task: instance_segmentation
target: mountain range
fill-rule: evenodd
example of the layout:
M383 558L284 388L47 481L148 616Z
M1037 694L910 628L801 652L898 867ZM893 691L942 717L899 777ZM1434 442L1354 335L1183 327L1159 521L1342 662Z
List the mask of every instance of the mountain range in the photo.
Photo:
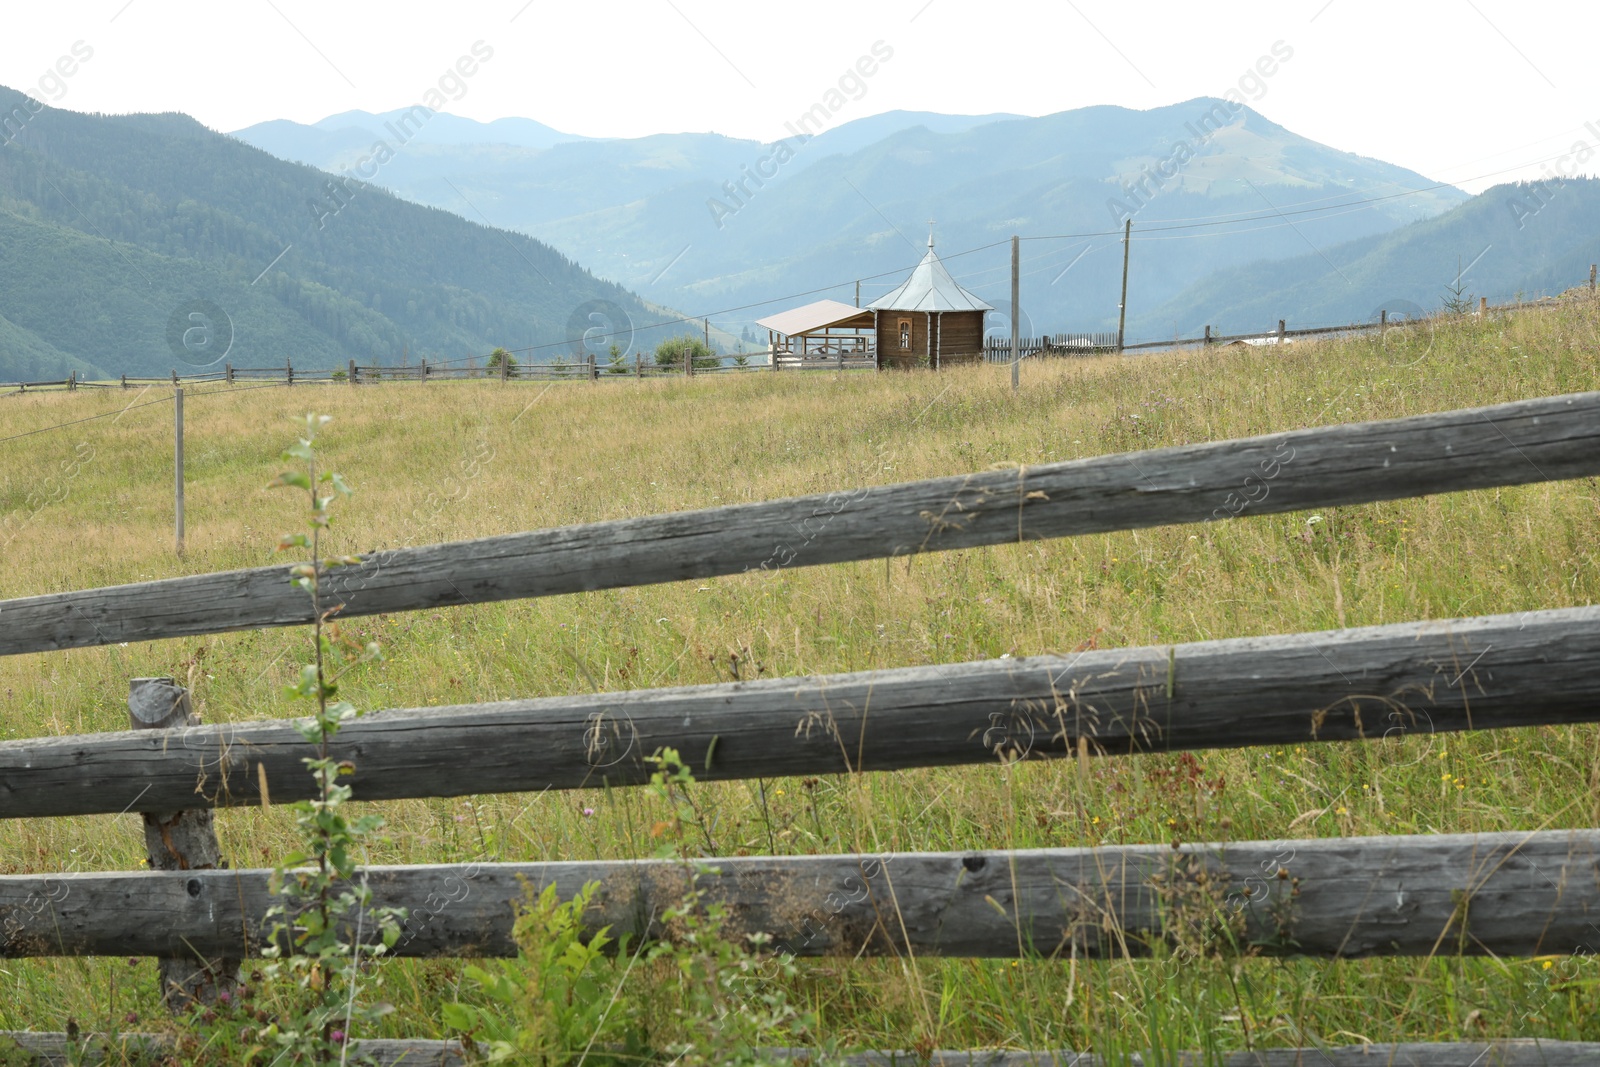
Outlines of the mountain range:
M446 136L410 144L371 179L405 197L534 236L651 300L698 310L763 305L712 319L735 331L782 306L785 295L832 287L826 294L850 301L858 277L864 302L893 288L921 255L931 215L941 249L950 252L1003 242L1011 235L1076 235L1026 243L1023 273L1024 330L1104 329L1115 325L1121 281L1121 225L1131 215L1136 236L1129 308L1161 307L1212 272L1389 231L1460 205L1468 195L1405 169L1328 147L1298 136L1246 106L1213 97L1146 111L1097 106L1037 118L890 112L770 144L706 133L663 134L631 139L593 139L541 133L510 143L486 123L475 132L453 119ZM353 165L398 116L352 113L300 128L280 122L239 130L236 137L335 172ZM957 278L997 307L1008 303L1008 250L998 246L949 263ZM1191 218L1219 216L1258 221L1178 233L1166 229Z
M1279 318L1304 326L1372 320L1380 310L1416 312L1436 309L1445 301L1505 303L1526 297L1553 295L1587 282L1590 266L1600 258L1600 179L1569 179L1562 183L1516 183L1494 187L1444 214L1382 234L1336 244L1298 256L1219 270L1184 290L1138 321L1142 330L1154 336L1192 335L1206 322L1225 334L1271 329Z

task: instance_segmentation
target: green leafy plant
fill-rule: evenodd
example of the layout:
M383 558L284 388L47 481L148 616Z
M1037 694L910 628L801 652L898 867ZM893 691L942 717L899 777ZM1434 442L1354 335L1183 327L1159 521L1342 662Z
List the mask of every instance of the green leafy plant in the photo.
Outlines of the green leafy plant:
M488 1062L551 1065L587 1058L590 1063L634 1062L642 1057L641 1033L617 1003L626 975L605 950L613 943L608 926L588 935L583 919L600 884L589 883L569 901L561 901L554 883L536 895L530 886L512 930L519 949L519 961L491 968L468 965L463 980L488 1006L456 1002L444 1005L444 1022L475 1047L481 1043Z
M612 342L608 349L608 362L607 373L619 375L628 373L623 351L618 343Z
M514 370L518 364L517 359L502 347L497 347L491 353L486 364L486 369L497 370L504 364L509 369Z
M833 1050L817 1038L817 1018L794 1007L781 980L796 975L791 956L773 956L766 951L767 935L757 934L736 943L726 931L733 911L704 884L719 874L717 868L692 857L691 835L697 830L711 843L701 808L692 800L693 775L676 750L665 747L647 759L656 767L647 790L670 807L671 818L657 823L652 831L661 841L657 858L677 858L684 865L687 889L661 916L665 937L651 945L644 958L677 973L678 1003L670 1009L683 1035L694 1035L694 1040L681 1040L669 1047L675 1062L684 1065L763 1064L759 1049L784 1044L802 1045L822 1054Z
M653 824L657 858L681 863L684 887L671 904L645 921L662 935L630 954L627 935L613 942L609 926L589 934L583 920L600 888L594 882L564 903L552 884L535 896L530 890L514 925L519 961L491 968L468 966L463 981L472 1003L458 1001L445 1007L445 1023L492 1061L542 1065L630 1063L663 1058L681 1066L764 1063L762 1048L799 1044L831 1056L834 1047L817 1039L817 1019L791 1005L783 980L797 973L791 959L765 952L765 935L736 939L728 932L733 910L706 885L719 873L699 858L699 838L709 842L703 809L693 798L694 777L675 750L666 747L648 759L655 767L645 792L666 806L666 817ZM651 975L651 981L628 984L636 968Z
M271 884L282 902L268 911L269 943L262 954L273 961L263 969L268 981L287 983L290 1011L260 1029L260 1042L279 1049L273 1063L351 1062L351 1034L375 1024L390 1007L356 997L362 975L361 952L377 957L395 944L400 932L401 909L372 908L372 894L356 871L356 856L383 824L377 814L350 819L343 811L353 792L341 779L354 772L354 764L332 758L330 745L344 724L359 714L350 703L338 699L337 676L354 664L379 658L379 646L345 639L328 619L340 608L323 606L321 584L331 569L361 562L356 556L322 557L322 534L330 525L329 508L336 496L352 493L338 472L318 470L314 439L329 418L307 415L305 436L283 453L284 462L295 464L271 484L303 491L309 499L308 532L287 534L279 541L279 551L309 551L309 559L290 568L290 581L309 595L313 607L314 662L302 666L291 696L314 704L313 714L295 724L302 737L316 748L316 755L302 760L316 781L316 798L293 805L302 848L276 865ZM376 931L381 943L364 944L365 932ZM367 976L368 990L379 983L375 972ZM355 926L354 939L346 941L349 925Z

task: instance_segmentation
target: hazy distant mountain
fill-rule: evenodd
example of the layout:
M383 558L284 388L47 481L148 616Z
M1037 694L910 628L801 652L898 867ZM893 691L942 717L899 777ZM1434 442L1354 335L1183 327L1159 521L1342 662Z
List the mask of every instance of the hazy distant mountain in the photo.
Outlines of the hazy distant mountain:
M1248 109L1204 98L1148 111L1098 106L1037 118L896 112L856 120L814 137L767 145L710 134L667 134L635 139L569 141L535 149L494 143L416 144L384 166L374 180L408 198L537 236L597 271L656 300L695 312L772 301L768 306L712 318L734 329L785 303L784 296L836 284L830 295L849 300L859 277L864 301L896 286L921 256L931 216L945 253L1006 240L1011 234L1083 236L1025 244L1023 307L1035 332L1115 326L1121 267L1119 202L1134 214L1136 238L1129 299L1131 309L1160 305L1211 271L1374 234L1447 210L1467 197L1411 171L1308 141ZM1008 304L1005 247L951 261L956 277L997 306ZM1174 221L1227 214L1269 219L1200 231L1162 231ZM325 145L319 157L310 133L294 151L334 170L350 158ZM1279 221L1275 211L1319 209ZM1170 176L1159 180L1144 176L1165 167Z
M807 143L805 152L797 154L794 164L795 171L835 154L849 155L903 130L922 128L934 133L957 134L980 125L1023 118L1023 116L1004 113L970 116L929 112L896 110L851 121L818 134Z
M1494 187L1445 214L1380 235L1328 246L1298 257L1228 269L1211 274L1147 314L1135 316L1138 332L1153 338L1196 334L1208 323L1225 333L1275 329L1278 318L1303 326L1368 321L1382 307L1393 309L1407 303L1432 312L1459 287L1462 299L1488 298L1491 303L1556 293L1587 282L1589 265L1596 261L1596 234L1600 234L1600 179L1574 179L1557 188L1512 184Z
M365 362L482 356L496 346L558 345L568 340L570 323L592 328L592 302L606 302L641 326L668 316L615 284L599 280L548 245L354 183L341 185L320 171L278 159L178 114L103 116L47 108L27 120L0 152L0 378L62 376L72 366L92 365L110 373L159 374L229 361L238 366L342 366L350 357ZM0 115L26 106L20 94L0 87Z
M328 171L341 172L371 150L375 142L403 140L415 147L491 144L538 150L555 144L586 139L566 134L528 118L504 118L485 124L442 112L420 115L408 109L378 114L355 110L333 115L309 126L286 120L271 120L237 131L232 135L285 160L305 163Z

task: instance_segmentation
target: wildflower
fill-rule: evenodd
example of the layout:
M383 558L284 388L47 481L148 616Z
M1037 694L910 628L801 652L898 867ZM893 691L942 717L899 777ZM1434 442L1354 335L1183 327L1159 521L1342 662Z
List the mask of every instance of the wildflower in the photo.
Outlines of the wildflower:
M582 811L582 815L585 817L591 817L595 815L595 809L586 806Z
M346 1036L344 1031L335 1029L329 1035L331 1041L336 1044L342 1044Z
M1340 806L1337 810L1337 815L1347 815L1348 811L1346 807Z
M1542 966L1542 968L1546 970L1551 969L1552 965L1552 961L1548 960L1544 960Z

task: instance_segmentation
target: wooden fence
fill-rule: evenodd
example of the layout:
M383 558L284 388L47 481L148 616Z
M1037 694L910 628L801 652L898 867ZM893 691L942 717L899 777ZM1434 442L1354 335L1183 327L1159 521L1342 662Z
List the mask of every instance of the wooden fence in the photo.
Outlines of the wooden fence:
M664 745L679 749L702 779L731 779L1323 741L1381 744L1397 735L1600 721L1600 606L1300 634L730 684L380 712L347 725L333 751L357 764L351 783L362 800L640 784L648 779L647 756ZM873 855L720 858L701 884L733 905L733 934L763 932L792 954L1057 958L1137 957L1172 941L1186 892L1233 911L1261 953L1313 957L1590 954L1600 949L1600 829L1485 834ZM327 597L351 616L616 587L1600 475L1600 392L1434 414L381 553L333 579ZM0 818L23 818L290 801L305 796L304 742L286 722L165 726L150 730L0 742ZM0 876L0 956L248 956L264 948L269 872L255 868ZM409 908L398 956L510 956L510 903L529 885L602 885L592 923L658 936L651 918L695 877L671 861L424 864L366 869L378 903ZM280 566L0 602L0 655L308 622ZM1600 1045L1513 1041L1383 1047L1389 1064L1597 1063ZM1373 1063L1367 1048L1237 1054L1228 1064ZM388 1042L371 1049L412 1062L460 1062L448 1043ZM1063 1053L1028 1053L969 1062L1097 1062ZM31 1035L20 1040L44 1058L59 1035Z
M1019 338L1020 358L1031 359L1053 357L1106 355L1118 351L1117 335L1114 331L1101 333L1061 333L1034 338ZM984 361L992 363L1010 363L1014 358L1009 337L995 335L984 338Z
M840 350L806 358L761 352L743 356L720 356L714 366L707 359L688 367L682 359L661 364L641 353L632 359L600 363L592 354L580 361L514 362L502 366L477 366L423 361L404 365L361 365L350 359L344 368L320 369L295 368L290 359L278 367L248 368L224 364L220 369L159 377L122 376L115 382L82 381L75 372L64 380L0 383L0 391L26 391L127 388L159 384L184 385L213 383L280 382L286 385L322 383L367 384L388 381L439 381L481 379L512 381L615 381L660 377L794 369L807 370L880 370L875 353ZM1228 344L1284 344L1298 338L1346 336L1420 326L1439 320L1430 318L1389 320L1385 312L1378 321L1292 329L1280 318L1276 329L1235 335L1214 334L1208 325L1201 336L1122 344L1115 332L1059 333L1020 340L1022 359L1086 356ZM1013 359L1009 337L991 336L984 339L983 360L990 363L1010 363ZM1486 301L1479 306L1479 316L1525 309L1527 304L1488 305Z

